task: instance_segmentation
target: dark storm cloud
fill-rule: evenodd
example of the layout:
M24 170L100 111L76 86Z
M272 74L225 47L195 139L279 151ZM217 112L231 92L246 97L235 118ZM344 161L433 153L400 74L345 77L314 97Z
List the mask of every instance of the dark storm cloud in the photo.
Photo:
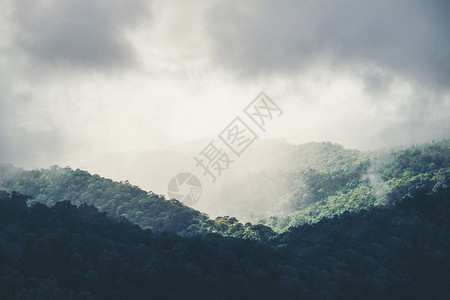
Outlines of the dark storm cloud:
M15 2L13 18L16 25L17 44L36 64L51 67L59 66L89 68L97 69L123 66L132 63L134 59L133 49L124 35L125 30L129 29L144 17L149 17L149 1L131 0L98 0L94 1L88 0L19 0Z
M221 2L210 10L207 19L208 31L213 42L214 55L217 63L232 71L245 76L284 73L288 74L301 72L312 66L320 65L347 70L378 68L395 76L400 76L409 81L419 82L432 88L448 88L450 83L450 2L444 0L432 1L412 0L384 0L372 1L350 0L307 0L303 1L289 0L274 1L267 0L250 2L234 1ZM369 75L368 82L369 88L382 87L386 84L385 80L378 75L378 79Z

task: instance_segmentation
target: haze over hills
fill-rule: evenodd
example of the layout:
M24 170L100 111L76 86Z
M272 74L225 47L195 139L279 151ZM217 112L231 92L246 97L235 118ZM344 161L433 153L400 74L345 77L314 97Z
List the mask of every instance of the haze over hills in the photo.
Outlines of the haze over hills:
M0 169L2 188L27 194L32 197L13 192L0 191L0 297L26 299L54 298L75 299L100 299L128 297L143 299L151 295L157 298L194 299L228 298L238 294L242 299L307 298L373 298L444 299L449 292L450 268L450 227L448 215L450 208L450 141L446 140L390 152L362 153L329 143L315 143L296 146L293 154L297 159L298 167L281 174L272 170L257 172L250 178L255 183L264 183L277 177L292 180L294 192L280 198L294 210L290 214L272 215L268 222L275 230L261 224L240 223L235 217L227 216L214 219L175 200L167 200L155 194L146 192L127 182L116 182L83 171L57 167L27 171L3 164ZM366 175L369 170L380 182ZM377 193L378 187L384 187L383 193ZM369 164L382 159L383 164ZM261 188L259 194L263 194L268 191Z
M0 300L57 299L252 299L449 299L450 289L450 0L252 0L248 1L84 0L0 0Z
M69 200L76 204L86 203L93 204L115 217L125 216L132 221L146 228L165 230L166 226L172 226L172 221L165 221L160 217L181 209L182 214L186 213L183 228L176 232L187 232L190 225L194 224L203 228L207 218L199 212L209 214L213 219L219 216L236 217L243 222L248 222L268 224L278 231L284 231L289 227L317 221L347 212L355 212L375 206L389 204L393 197L402 198L412 190L432 191L437 186L448 183L450 168L450 140L410 147L403 150L385 150L366 152L346 149L339 145L330 143L311 143L300 145L291 145L281 141L269 141L274 147L262 151L257 148L258 155L243 161L242 167L247 173L239 169L239 163L234 171L242 174L233 178L220 184L205 185L201 200L193 206L194 210L182 205L174 211L170 202L164 200L163 196L150 191L148 197L145 191L127 182L117 183L80 170L63 169L55 167L46 170L22 171L4 166L2 170L2 185L10 191L15 191L34 196L39 201L52 205L59 199ZM177 157L180 152L156 152L154 158L159 165L165 155L168 162L173 162L172 157ZM147 199L144 203L160 208L141 208L137 209L133 206ZM140 170L158 177L158 171L147 166ZM258 161L265 158L266 163L258 165ZM169 225L154 225L161 221ZM179 211L173 215L179 219ZM67 194L68 187L73 191Z
M210 179L202 175L203 170L195 167L194 157L198 154L214 139L210 138L178 144L165 150L144 150L121 153L113 153L89 160L70 162L72 167L83 169L116 180L129 181L146 190L150 190L156 193L167 195L167 189L170 179L177 174L183 172L190 172L198 175L202 182L206 186L205 191L214 190L231 180L241 179L253 173L272 166L277 165L282 167L287 164L285 156L289 148L293 146L285 141L276 139L257 139L236 162L230 165L229 169L225 171L217 182L212 185Z
M354 192L366 194L367 205L372 205L376 202L382 202L386 189L386 183L381 179L383 171L401 151L401 148L364 151L346 149L340 145L328 142L294 145L282 140L270 139L259 139L241 156L215 183L211 183L209 178L203 175L201 168L195 168L194 156L204 148L209 140L203 140L189 143L189 146L179 145L178 149L188 149L192 152L170 151L147 151L113 155L94 161L86 162L86 169L117 180L127 180L146 190L150 190L167 196L167 184L174 175L181 172L191 172L200 178L203 189L201 199L192 207L214 217L227 215L236 217L244 222L269 222L270 216L283 216L325 201L334 197L351 197ZM436 145L447 145L445 141Z

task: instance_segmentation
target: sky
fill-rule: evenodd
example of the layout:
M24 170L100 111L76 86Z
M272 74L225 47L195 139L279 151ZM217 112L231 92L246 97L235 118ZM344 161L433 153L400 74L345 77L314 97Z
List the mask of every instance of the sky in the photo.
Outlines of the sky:
M330 141L361 150L413 144L450 138L450 2L443 0L382 0L372 1L350 0L213 1L139 0L0 0L0 161L33 166L43 166L117 152L176 147L177 143L217 136L262 90L284 111L263 137L284 139L290 142Z

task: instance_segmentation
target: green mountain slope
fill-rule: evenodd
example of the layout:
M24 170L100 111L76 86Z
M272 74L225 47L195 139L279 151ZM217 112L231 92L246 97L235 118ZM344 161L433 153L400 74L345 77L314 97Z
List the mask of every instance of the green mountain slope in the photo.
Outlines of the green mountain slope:
M292 226L317 222L324 218L329 218L347 212L357 212L374 206L387 205L396 199L401 199L415 190L431 191L438 186L450 184L450 141L444 141L410 147L403 150L382 150L367 152L345 149L340 145L328 143L315 143L293 146L285 158L286 164L278 168L267 169L249 176L246 180L241 180L228 185L218 193L216 201L225 202L238 217L251 216L251 220L265 223L281 233Z
M373 208L354 214L346 213L332 219L325 219L315 224L292 228L267 243L210 235L185 238L172 234L145 231L124 221L113 221L92 207L83 204L78 208L66 201L56 203L51 209L39 203L28 208L25 196L0 192L0 299L213 299L409 299L445 299L450 292L450 188L439 186L430 194L419 192L398 201L390 207Z
M365 154L359 151L345 149L339 145L326 142L322 143L310 143L298 145L291 145L282 149L274 159L278 162L275 167L273 166L252 174L245 179L236 181L226 184L211 197L207 200L205 211L214 211L213 207L217 207L239 218L256 221L272 215L287 213L301 209L306 204L310 204L339 189L349 181L355 181L368 165L368 159Z
M41 203L51 206L60 201L68 201L75 205L87 204L95 206L101 211L114 218L125 218L131 222L137 224L143 228L158 231L168 231L187 236L210 233L218 233L225 236L241 237L253 239L266 239L273 233L270 228L262 225L242 224L236 218L222 217L212 220L205 214L191 208L175 200L166 200L163 196L145 192L139 188L127 182L117 182L103 178L98 175L92 175L85 171L66 168L53 167L45 169L27 171L16 169L10 166L3 166L0 170L3 179L0 185L9 191L15 191L34 197L29 203Z
M271 167L253 174L246 179L227 184L214 197L202 200L208 205L219 207L230 214L212 220L205 214L183 205L177 201L167 200L162 196L146 192L126 182L119 183L79 170L54 167L47 169L28 171L9 169L5 166L0 171L2 180L1 184L9 191L15 191L34 196L34 200L52 206L56 201L67 200L76 205L84 203L91 204L115 218L124 217L145 229L176 232L185 236L213 232L228 236L267 239L272 234L271 229L260 224L268 225L279 233L285 231L290 227L315 222L348 212L358 212L374 206L391 205L394 201L417 191L430 192L439 187L448 185L450 181L450 140L444 141L410 147L403 150L383 150L367 152L346 149L339 145L330 143L311 143L300 145L283 146L280 151L279 164L277 168ZM249 219L252 214L252 221L260 225L243 224L238 222L237 218Z

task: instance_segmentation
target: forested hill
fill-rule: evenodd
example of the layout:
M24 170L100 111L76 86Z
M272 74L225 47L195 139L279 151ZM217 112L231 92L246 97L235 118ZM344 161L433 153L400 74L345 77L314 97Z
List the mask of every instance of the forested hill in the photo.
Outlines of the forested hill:
M299 184L295 185L293 192L289 193L283 198L285 204L293 206L290 213L283 217L274 219L274 227L280 230L293 226L306 223L316 222L324 218L328 218L347 212L358 212L369 207L390 205L416 192L431 193L440 187L450 185L450 140L414 146L401 150L384 150L360 153L355 158L335 167L331 166L324 167L302 168L290 173L291 178L297 178Z
M275 231L282 232L293 226L317 222L325 218L331 218L335 215L340 215L345 212L358 212L374 206L389 205L416 191L431 192L438 187L450 184L450 140L413 146L402 150L385 149L365 152L346 149L340 145L329 143L311 143L293 146L285 155L285 163L276 168L267 169L251 175L245 180L241 180L227 185L214 197L209 201L211 206L216 202L224 203L231 214L240 218L253 215L252 220L270 225Z
M272 228L263 225L241 224L236 218L225 216L212 220L207 215L189 207L176 200L166 200L163 196L144 191L138 187L132 185L128 182L116 182L78 169L73 171L70 167L62 168L55 166L48 169L43 169L27 171L15 168L10 165L2 165L0 169L1 186L10 191L15 191L32 197L28 204L41 203L51 207L59 201L68 201L77 206L84 204L92 205L113 218L125 218L131 222L140 226L144 229L173 232L185 236L190 236L209 233L216 233L227 236L262 240L266 240L273 235Z
M93 207L82 204L78 209L67 201L58 202L51 208L39 203L29 207L24 196L0 192L0 299L238 299L448 299L450 289L450 187L440 186L431 194L417 192L388 209L374 208L354 214L346 213L332 219L325 219L315 224L293 228L267 243L209 235L186 238L173 234L146 231L125 221L114 221Z
M182 204L142 190L126 182L116 182L79 170L54 167L48 169L25 171L7 165L1 168L1 185L10 192L0 191L0 299L231 299L447 299L450 294L450 171L450 141L443 141L395 151L360 152L347 150L332 144L314 145L324 150L320 155L330 159L311 160L290 174L297 192L289 194L288 202L297 205L294 213L271 218L282 231L275 233L269 226L242 224L232 217L213 219Z
M117 182L77 169L53 167L46 169L26 171L5 165L0 167L0 185L9 191L15 191L35 197L29 203L38 202L51 206L57 202L67 200L76 205L84 203L93 205L110 216L116 218L124 217L145 229L176 232L184 236L192 236L197 234L216 233L227 236L266 240L274 235L272 228L277 232L286 231L289 227L309 224L347 212L359 212L373 207L390 205L415 192L431 193L438 188L450 184L450 140L414 146L401 150L382 150L366 152L346 149L339 145L330 143L311 143L280 148L279 168L270 168L253 174L248 178L226 186L216 196L205 201L205 205L228 207L226 216L212 220L205 214L186 206L176 200L167 200L162 196L146 192L127 182ZM246 223L242 224L234 217L253 211L257 216L254 221L268 225Z

